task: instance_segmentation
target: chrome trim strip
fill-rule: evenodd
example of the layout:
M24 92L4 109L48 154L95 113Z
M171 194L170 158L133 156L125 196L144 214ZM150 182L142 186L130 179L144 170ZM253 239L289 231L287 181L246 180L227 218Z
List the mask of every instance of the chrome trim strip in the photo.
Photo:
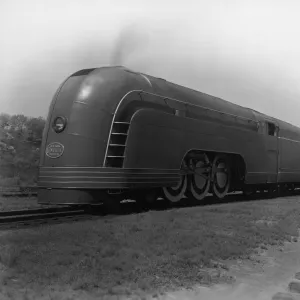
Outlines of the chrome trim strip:
M247 172L247 174L271 174L269 175L273 174L277 174L277 172Z
M151 88L152 88L152 84L149 78L145 75L141 73L140 72L140 76L141 76L147 81Z
M132 171L149 170L154 171L154 170L158 172L163 171L179 171L176 169L166 169L148 168L124 168L102 167L97 167L79 166L63 166L55 167L47 166L44 166L40 167L41 172L42 171L48 169L52 171L54 170L63 169L91 169L108 170L112 170L112 172L108 172L104 171L107 173L115 173L127 171Z
M140 176L145 175L153 175L157 176L162 175L169 175L171 176L179 174L179 170L175 170L178 172L170 173L141 173L137 172L135 173L123 172L102 172L76 171L53 171L55 172L47 171L49 172L45 171L40 173L39 177L42 177L47 176L42 174L69 174L69 173L73 174L80 173L86 174L84 173L101 174L108 174L106 175L112 174L112 175L114 178L114 175L113 174L118 175L131 175L135 174ZM53 175L49 175L51 176ZM47 177L49 177L48 175Z
M59 176L51 175L49 176L42 176L38 177L42 180L39 181L44 181L41 179L46 178L53 178L53 177L61 179L62 178L72 178L76 179L77 178L81 179L85 178L100 179L110 178L111 179L117 179L119 178L124 179L124 176L110 177L105 176L101 177L97 176ZM179 175L167 176L159 175L161 176L138 177L137 176L127 177L129 179L157 179L168 179L172 178L174 179L178 179Z
M159 184L161 183L161 179L156 180L158 181L135 181L131 182L125 181L109 181L105 182L89 181L81 181L83 182L77 181L58 181L60 182L54 181L41 181L38 187L41 187L43 183L50 184L64 184L73 183L77 183L88 184L86 183L95 184L100 184L104 185L109 184L154 184L152 183L163 185ZM175 179L169 180L167 181L170 182L178 183L179 177L178 180L173 180ZM55 188L54 186L53 188Z
M115 172L114 168L97 168L93 167L89 168L87 167L83 168L49 167L43 167L40 171L38 177L38 187L43 188L59 188L64 189L74 185L75 184L79 188L85 189L89 188L94 189L121 188L152 187L169 186L176 185L180 179L180 174L178 170L152 169L126 169L118 168Z
M287 138L283 137L278 137L278 139L286 140L298 143L300 143L300 141Z

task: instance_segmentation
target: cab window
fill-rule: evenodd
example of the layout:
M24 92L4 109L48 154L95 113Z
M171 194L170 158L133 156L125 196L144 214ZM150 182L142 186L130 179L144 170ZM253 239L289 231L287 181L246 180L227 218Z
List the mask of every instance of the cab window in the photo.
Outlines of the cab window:
M267 134L271 136L277 136L277 129L275 124L270 122L267 122Z

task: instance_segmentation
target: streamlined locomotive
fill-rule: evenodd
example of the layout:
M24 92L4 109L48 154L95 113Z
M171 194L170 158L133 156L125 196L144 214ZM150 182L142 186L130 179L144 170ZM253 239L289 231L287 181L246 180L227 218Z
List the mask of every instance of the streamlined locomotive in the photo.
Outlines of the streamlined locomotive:
M259 189L275 190L282 185L293 190L300 182L300 128L258 112L200 92L171 83L166 80L135 72L123 67L103 67L78 71L65 80L56 92L51 103L42 141L38 181L39 203L52 204L94 204L107 201L119 201L125 199L134 199L140 201L154 201L160 196L172 202L177 202L186 197L195 200L202 200L209 192L221 199L231 191L253 192Z

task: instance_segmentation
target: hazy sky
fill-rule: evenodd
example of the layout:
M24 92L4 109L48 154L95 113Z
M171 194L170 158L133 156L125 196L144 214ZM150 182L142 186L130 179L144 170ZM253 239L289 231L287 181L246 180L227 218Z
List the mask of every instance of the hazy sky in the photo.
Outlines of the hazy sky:
M0 0L0 63L1 69L0 112L21 113L30 116L46 116L51 98L62 81L72 73L80 69L108 65L121 65L214 95L244 106L250 107L300 126L300 0L294 0L247 0L204 0L171 0L118 0L97 1L89 0Z

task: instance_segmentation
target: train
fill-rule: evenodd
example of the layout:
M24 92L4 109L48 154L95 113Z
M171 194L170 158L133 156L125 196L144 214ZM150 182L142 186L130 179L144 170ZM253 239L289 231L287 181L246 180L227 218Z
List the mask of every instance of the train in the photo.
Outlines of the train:
M43 134L38 175L38 202L42 204L89 205L105 203L118 203L125 199L131 199L139 202L152 203L159 198L175 203L187 199L201 201L213 193L213 198L222 199L232 192L242 192L247 195L263 190L274 194L278 189L295 190L300 184L300 128L252 109L237 105L225 100L142 73L133 71L123 66L112 66L80 70L70 76L60 85L51 102Z

